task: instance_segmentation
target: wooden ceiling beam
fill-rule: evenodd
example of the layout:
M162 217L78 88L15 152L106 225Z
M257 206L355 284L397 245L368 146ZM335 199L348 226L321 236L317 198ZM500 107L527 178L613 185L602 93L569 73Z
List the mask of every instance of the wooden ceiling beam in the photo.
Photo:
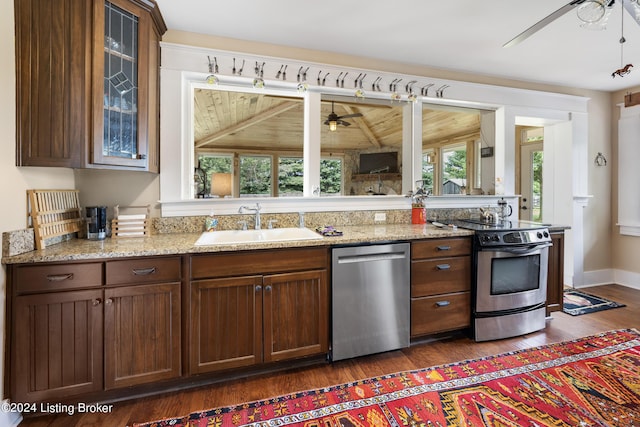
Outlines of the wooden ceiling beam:
M366 122L364 121L362 117L355 117L348 120L353 120L369 141L373 145L379 149L382 145ZM346 105L342 105L347 114L352 114L356 113L350 106Z
M471 132L459 132L461 133L447 135L446 137L440 138L431 139L429 138L423 139L423 147L439 147L456 142L459 142L473 140L480 138L480 131L473 131Z
M292 101L286 101L270 109L264 111L248 119L230 126L204 138L199 141L196 141L195 148L200 148L231 134L255 125L272 118L282 113L292 109L299 105L300 103Z

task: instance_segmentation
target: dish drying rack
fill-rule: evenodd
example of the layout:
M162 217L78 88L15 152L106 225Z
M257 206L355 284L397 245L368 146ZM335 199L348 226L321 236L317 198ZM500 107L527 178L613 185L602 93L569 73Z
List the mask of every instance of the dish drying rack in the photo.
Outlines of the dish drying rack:
M142 206L122 206L116 205L114 208L114 216L112 220L112 238L127 237L145 237L150 235L150 205ZM140 210L145 209L145 213L141 214L121 214L120 210Z
M40 250L45 248L47 244L47 239L77 233L82 233L83 229L84 219L81 214L79 203L79 190L37 190L27 190L28 217L27 221L29 224L29 218L34 230L36 249Z

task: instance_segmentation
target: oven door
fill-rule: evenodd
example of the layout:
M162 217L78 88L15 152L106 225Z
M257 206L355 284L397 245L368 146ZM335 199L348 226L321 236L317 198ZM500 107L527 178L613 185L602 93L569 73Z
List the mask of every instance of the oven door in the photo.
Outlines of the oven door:
M546 298L548 255L550 243L536 245L493 248L480 248L477 254L477 269L474 312L478 313L499 312L507 312L524 309L545 302Z

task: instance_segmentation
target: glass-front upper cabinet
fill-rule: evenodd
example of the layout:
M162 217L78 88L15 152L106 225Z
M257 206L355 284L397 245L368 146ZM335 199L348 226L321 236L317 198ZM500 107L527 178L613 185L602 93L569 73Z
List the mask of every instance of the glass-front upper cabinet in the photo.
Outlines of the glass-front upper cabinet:
M147 10L128 0L112 0L97 3L94 10L95 26L93 70L94 110L93 114L94 132L90 163L97 165L107 165L154 171L158 171L158 143L159 136L158 107L158 78L159 40L164 30L160 30L152 15L153 9Z

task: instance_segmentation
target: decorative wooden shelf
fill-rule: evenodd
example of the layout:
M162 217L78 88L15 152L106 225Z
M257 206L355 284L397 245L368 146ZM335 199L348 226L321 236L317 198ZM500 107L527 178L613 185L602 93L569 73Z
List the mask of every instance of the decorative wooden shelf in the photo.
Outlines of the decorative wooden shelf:
M352 181L369 181L388 180L401 180L403 176L399 173L384 173L380 174L356 174L352 175Z

